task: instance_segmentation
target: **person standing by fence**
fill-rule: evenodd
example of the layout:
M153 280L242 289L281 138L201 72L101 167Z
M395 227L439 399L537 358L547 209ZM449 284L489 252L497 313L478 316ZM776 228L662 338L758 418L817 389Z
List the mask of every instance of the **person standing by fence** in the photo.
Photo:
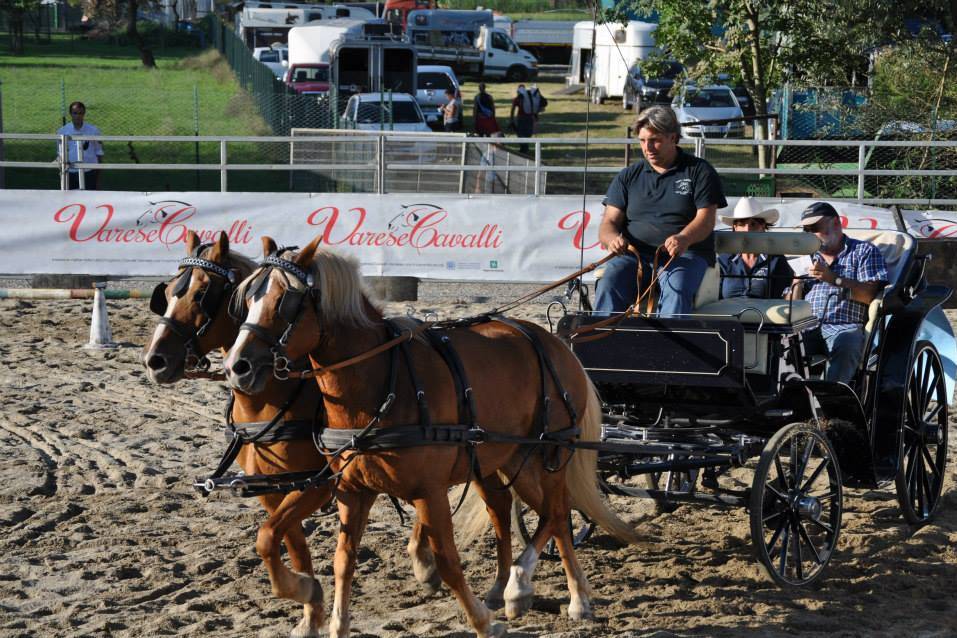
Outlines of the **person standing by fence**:
M457 97L454 88L448 88L445 92L447 103L442 107L444 132L458 132L462 127L462 110L461 103Z
M495 105L493 97L486 90L486 84L483 82L478 85L479 91L474 98L473 111L473 118L475 133L479 136L486 137L491 136L500 131L495 112Z
M84 121L86 108L83 102L75 101L70 104L69 109L71 123L65 125L58 129L57 134L70 136L83 135L102 135L101 131L95 126ZM86 140L78 144L82 146L82 158L77 151L78 142L69 140L67 144L67 158L68 162L100 163L104 152L101 143L97 140ZM99 169L84 169L84 176L85 190L97 190L99 183ZM79 169L70 167L68 175L69 180L68 189L73 190L79 189ZM63 149L58 147L58 156L63 158Z
M524 84L520 84L517 88L516 95L512 102L510 114L510 124L520 138L528 138L533 136L534 131L535 115L531 97ZM529 150L529 143L522 143L519 150L523 154L528 154Z

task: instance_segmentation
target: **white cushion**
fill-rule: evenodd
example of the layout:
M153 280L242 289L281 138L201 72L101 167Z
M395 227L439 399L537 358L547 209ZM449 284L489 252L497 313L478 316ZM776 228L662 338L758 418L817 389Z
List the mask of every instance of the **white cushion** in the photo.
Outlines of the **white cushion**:
M786 300L749 298L745 297L734 297L712 302L695 309L693 315L714 315L727 316L740 315L739 320L744 323L757 324L761 322L758 313L762 314L764 323L776 325L789 325L812 317L811 306L809 302L801 300L790 302Z

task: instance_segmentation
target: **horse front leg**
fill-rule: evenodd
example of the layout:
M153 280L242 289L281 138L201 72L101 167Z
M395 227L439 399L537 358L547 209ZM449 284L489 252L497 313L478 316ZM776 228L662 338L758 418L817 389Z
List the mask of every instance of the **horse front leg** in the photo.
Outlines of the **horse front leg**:
M434 491L425 497L415 501L417 515L428 535L439 573L443 581L453 592L463 609L471 625L479 638L496 638L505 634L504 624L492 622L492 614L483 602L477 598L465 580L459 556L454 541L450 507L446 491Z
M351 620L349 607L355 568L362 535L366 526L371 508L377 495L370 492L340 492L337 497L340 525L337 547L334 561L335 589L333 609L329 624L329 638L343 638L349 634Z
M305 605L303 618L290 634L295 638L316 637L324 620L323 597L322 587L314 577L311 558L301 526L302 520L328 502L331 497L331 488L324 485L302 492L295 492L287 495L271 514L270 518L261 526L257 536L256 549L267 569L273 593L276 597L294 600ZM280 543L284 539L294 571L290 569L283 563L280 553Z

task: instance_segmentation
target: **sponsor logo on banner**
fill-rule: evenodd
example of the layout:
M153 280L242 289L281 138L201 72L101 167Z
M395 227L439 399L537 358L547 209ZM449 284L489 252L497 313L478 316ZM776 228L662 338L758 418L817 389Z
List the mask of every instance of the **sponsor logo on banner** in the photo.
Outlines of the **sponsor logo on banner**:
M501 248L503 244L503 229L496 223L486 223L476 232L457 232L445 206L429 203L401 204L402 212L394 216L383 226L379 226L364 207L344 208L327 204L314 210L307 216L307 224L317 229L321 235L323 244L330 246L368 247L410 247L420 254L425 251L448 249L480 249Z
M169 247L186 241L187 230L194 230L203 242L211 242L221 230L226 233L231 244L247 245L253 240L252 227L246 219L233 219L228 227L204 228L196 207L188 202L175 200L154 201L150 201L147 210L132 220L132 224L123 220L127 215L119 214L114 204L106 203L90 207L86 204L72 203L62 207L54 213L53 218L55 222L66 227L69 240L76 243L153 244Z

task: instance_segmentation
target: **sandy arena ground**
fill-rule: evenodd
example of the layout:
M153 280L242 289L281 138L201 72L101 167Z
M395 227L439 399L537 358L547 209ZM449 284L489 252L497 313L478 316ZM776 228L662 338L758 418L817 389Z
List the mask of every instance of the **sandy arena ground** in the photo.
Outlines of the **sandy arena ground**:
M86 351L91 302L0 300L0 638L48 636L285 636L302 615L299 605L272 598L266 573L253 549L257 527L265 517L257 502L231 496L200 499L189 484L212 469L224 447L221 412L228 392L222 383L195 380L160 388L146 380L139 353L155 322L143 300L109 303L114 338L123 345L113 352ZM600 531L578 552L595 592L595 621L572 622L562 613L568 599L560 563L543 560L535 576L538 598L529 615L508 625L511 636L895 636L957 636L957 464L954 460L956 433L951 434L951 457L941 512L935 522L915 531L901 519L892 491L847 491L840 546L822 584L797 592L785 592L763 578L752 557L746 512L682 506L674 514L654 516L634 503L646 547L621 547ZM384 498L374 508L360 557L354 600L353 635L366 637L467 636L458 606L446 592L425 596L412 577L404 548L409 532ZM336 523L333 515L316 515L305 524L329 608ZM491 535L463 552L467 575L480 595L490 586L494 565ZM484 308L450 299L412 304L418 312L457 317ZM542 322L544 305L536 304L514 314ZM388 313L404 314L409 304L388 304Z

